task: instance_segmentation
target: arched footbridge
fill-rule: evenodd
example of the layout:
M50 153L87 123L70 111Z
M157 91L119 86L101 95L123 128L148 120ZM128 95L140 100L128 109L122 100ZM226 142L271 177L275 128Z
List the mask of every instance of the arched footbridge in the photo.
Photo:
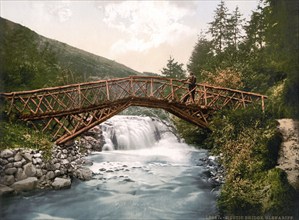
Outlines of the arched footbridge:
M194 102L189 99L185 104L184 98L189 95L188 85L185 80L181 80L159 77L131 76L129 77L97 81L28 91L6 93L2 93L1 97L5 99L7 110L9 114L14 113L21 119L27 121L38 121L34 125L43 131L51 132L57 144L62 144L110 118L131 106L138 106L163 109L187 121L204 128L208 127L210 119L214 112L223 108L235 109L242 108L253 105L264 110L264 103L266 96L254 93L203 84L197 84L195 90L195 98Z

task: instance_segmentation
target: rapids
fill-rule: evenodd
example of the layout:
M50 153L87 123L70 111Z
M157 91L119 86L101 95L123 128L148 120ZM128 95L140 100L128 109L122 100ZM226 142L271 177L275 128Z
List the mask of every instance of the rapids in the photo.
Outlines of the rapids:
M106 143L102 152L94 153L87 158L94 163L89 168L93 171L94 175L92 180L84 182L74 179L70 190L48 190L25 193L15 196L0 199L0 219L37 219L128 219L206 219L217 214L216 200L217 194L207 180L206 168L198 163L200 159L208 157L208 151L196 148L180 142L174 134L172 127L159 120L148 117L132 116L115 116L101 125Z

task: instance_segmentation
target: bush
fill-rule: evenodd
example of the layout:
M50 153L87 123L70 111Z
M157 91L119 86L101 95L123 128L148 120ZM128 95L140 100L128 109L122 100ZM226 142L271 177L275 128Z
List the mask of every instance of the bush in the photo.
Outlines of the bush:
M40 132L28 127L29 126L25 124L20 122L18 123L10 123L12 122L2 120L1 122L0 131L0 150L8 149L21 148L26 148L43 150L46 153L43 155L50 155L50 151L53 143L50 141L50 137Z
M279 149L282 139L281 135L277 130L277 122L273 120L270 114L262 112L256 109L245 109L232 112L225 111L218 113L211 123L211 127L213 131L206 141L206 144L213 148L213 151L222 154L221 162L225 168L226 172L226 177L224 186L223 186L219 200L219 207L222 213L228 215L247 215L282 214L291 215L293 201L295 194L291 187L288 183L284 172L279 169L275 168L277 161Z

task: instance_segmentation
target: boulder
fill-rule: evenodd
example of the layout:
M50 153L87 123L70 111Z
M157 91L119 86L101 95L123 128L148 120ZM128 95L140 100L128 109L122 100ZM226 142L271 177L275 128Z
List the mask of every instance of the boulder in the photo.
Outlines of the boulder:
M5 165L9 163L6 159L0 158L0 165L4 166Z
M41 153L37 153L33 155L34 158L38 158L42 157Z
M55 177L55 173L53 171L49 171L48 173L47 171L46 178L46 179L50 180L54 178Z
M52 182L52 186L56 189L70 188L71 186L71 180L69 179L67 179L56 177L53 183Z
M45 167L47 170L54 171L56 169L53 163L52 162L48 162L50 163L47 163Z
M24 166L24 171L27 177L34 177L36 173L36 169L34 165L31 163L29 163Z
M61 167L60 163L56 163L54 164L55 170L56 170L60 169L60 165Z
M18 181L26 179L27 177L23 169L22 168L18 168L18 169L15 175L16 179L16 181Z
M0 154L0 157L3 158L7 158L12 157L14 153L12 153L14 152L8 149L3 150Z
M92 179L92 171L90 169L86 168L80 168L75 171L75 176L80 179L83 180L88 180Z
M21 161L17 161L16 163L15 161L13 166L17 168L21 168L22 166L22 162Z
M39 179L43 174L43 173L41 169L37 169L36 171L36 175Z
M16 153L16 155L14 157L14 161L16 161L17 162L22 160L22 156L20 152Z
M8 186L9 185L13 184L15 181L15 179L13 175L6 175L2 178L1 176L1 181L0 182L3 184Z
M11 185L11 189L12 188L16 191L18 192L23 191L28 191L32 190L36 188L37 184L38 181L36 177L30 177L28 178L27 178L23 180L16 182L15 183Z
M27 162L33 161L32 160L32 155L30 153L26 152L23 154L23 156Z
M11 188L7 186L3 185L0 184L0 196L6 195L10 194L14 192L14 189Z
M17 172L17 168L13 167L11 168L9 168L5 170L5 174L11 175Z

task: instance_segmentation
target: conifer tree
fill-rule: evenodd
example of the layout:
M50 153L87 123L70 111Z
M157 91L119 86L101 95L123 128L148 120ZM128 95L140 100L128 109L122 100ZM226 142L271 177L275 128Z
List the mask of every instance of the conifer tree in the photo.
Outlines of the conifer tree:
M166 77L170 78L174 78L181 79L185 77L185 70L183 69L183 65L182 63L180 64L177 62L173 60L175 59L170 56L169 60L167 62L167 66L162 69L161 74L165 76Z
M210 27L208 33L210 33L211 34L213 46L216 54L220 54L224 49L227 45L228 37L228 25L227 27L228 19L228 15L229 17L227 6L226 8L224 0L221 0L221 2L218 6L215 11L214 21L210 22Z
M187 65L188 70L194 72L199 81L202 81L202 71L212 71L214 66L214 57L212 49L212 43L206 39L207 38L203 35L199 36L198 41L195 46L189 59L189 63Z
M227 22L228 36L228 42L229 46L234 46L232 47L236 50L238 50L238 46L244 37L242 33L243 27L244 18L242 18L242 15L239 10L238 6L237 6L230 17Z
M246 43L250 52L256 52L256 51L264 48L265 44L265 37L266 29L267 25L265 21L265 16L263 7L259 4L257 10L252 13L251 18L247 25L245 26L246 36Z

